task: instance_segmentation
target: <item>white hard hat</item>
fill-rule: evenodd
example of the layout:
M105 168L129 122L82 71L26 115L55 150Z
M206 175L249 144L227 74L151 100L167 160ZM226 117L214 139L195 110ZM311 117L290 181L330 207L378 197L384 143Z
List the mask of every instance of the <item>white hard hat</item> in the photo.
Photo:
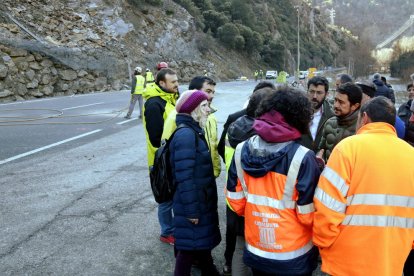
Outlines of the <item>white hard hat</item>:
M138 66L137 67L136 66L134 70L139 73L141 73L142 72L142 68Z

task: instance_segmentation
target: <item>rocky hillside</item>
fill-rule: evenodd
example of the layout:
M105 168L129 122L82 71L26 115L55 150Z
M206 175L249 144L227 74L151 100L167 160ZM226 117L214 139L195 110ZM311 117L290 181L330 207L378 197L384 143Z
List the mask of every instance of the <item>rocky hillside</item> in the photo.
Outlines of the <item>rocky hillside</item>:
M172 1L164 1L161 6L146 5L144 8L133 5L128 0L3 0L0 8L0 101L10 101L57 95L69 95L94 91L118 90L128 85L132 67L141 66L154 70L155 64L161 61L167 61L177 72L181 81L185 82L206 70L217 80L231 79L244 75L250 76L253 70L260 67L266 70L263 64L259 64L255 56L235 52L222 46L210 36L199 30L193 17L182 7ZM339 47L332 40L332 51L339 51Z

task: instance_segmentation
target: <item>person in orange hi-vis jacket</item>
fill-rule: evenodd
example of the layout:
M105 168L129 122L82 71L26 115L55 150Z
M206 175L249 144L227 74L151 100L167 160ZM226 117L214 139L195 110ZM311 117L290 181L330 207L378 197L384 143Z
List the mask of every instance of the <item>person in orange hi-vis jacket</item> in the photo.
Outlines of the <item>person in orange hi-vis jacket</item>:
M348 137L336 145L320 178L314 197L315 211L313 230L314 235L313 240L315 245L319 247L322 260L322 271L332 275L350 275L354 276L363 275L402 275L404 263L412 248L414 239L414 148L404 141L397 137L394 127L396 111L391 101L383 97L376 97L364 104L359 113L356 135Z
M238 144L228 172L226 198L232 209L239 215L245 217L245 246L243 256L244 263L252 269L254 275L311 275L317 264L318 249L312 244L312 228L314 208L313 203L313 197L320 173L314 152L300 145L299 140L302 134L307 132L312 114L311 103L301 91L287 86L282 86L276 90L269 92L261 101L256 111L257 116L253 124L253 128L257 134L253 136L246 141Z

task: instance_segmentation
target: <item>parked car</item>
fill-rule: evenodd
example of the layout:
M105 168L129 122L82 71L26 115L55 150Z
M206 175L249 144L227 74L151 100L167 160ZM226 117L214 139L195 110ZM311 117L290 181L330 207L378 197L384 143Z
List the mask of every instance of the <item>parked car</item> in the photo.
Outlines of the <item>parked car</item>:
M299 79L305 79L308 75L308 71L299 71Z
M277 75L277 71L266 71L266 79L276 79L278 74Z

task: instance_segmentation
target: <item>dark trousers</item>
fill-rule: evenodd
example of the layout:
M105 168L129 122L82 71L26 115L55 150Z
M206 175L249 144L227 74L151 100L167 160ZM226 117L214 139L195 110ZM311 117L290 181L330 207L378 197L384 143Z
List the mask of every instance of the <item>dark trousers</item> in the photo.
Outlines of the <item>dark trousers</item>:
M278 276L278 274L269 274L258 270L252 269L253 275L254 276ZM298 276L312 276L312 273L308 273L308 274L295 275ZM280 276L282 276L281 274Z
M191 270L194 259L198 261L198 266L200 269L203 276L211 275L214 276L219 275L216 267L215 267L211 253L211 250L203 250L191 251L177 250L175 249L176 262L175 267L174 276L191 276Z
M405 263L404 270L404 272L403 270L405 276L409 276L414 275L414 250L411 250L411 251Z
M225 250L224 254L225 260L225 264L230 265L231 267L232 262L233 254L235 250L237 235L237 230L235 226L236 222L234 218L238 216L229 208L227 204L226 205L226 235L225 240L226 238Z

